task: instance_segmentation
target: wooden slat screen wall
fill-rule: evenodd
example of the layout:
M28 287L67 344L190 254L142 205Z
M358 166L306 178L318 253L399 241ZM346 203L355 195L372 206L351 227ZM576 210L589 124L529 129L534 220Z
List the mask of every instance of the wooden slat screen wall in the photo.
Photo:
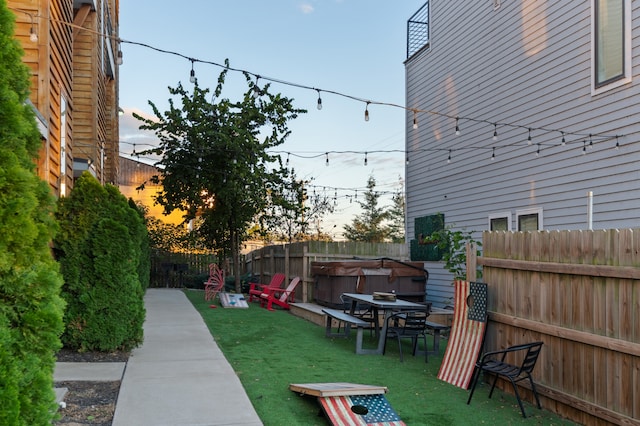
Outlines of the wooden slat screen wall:
M483 237L483 256L476 260L483 268L483 281L489 285L488 307L490 319L485 344L486 351L535 340L546 342L534 374L543 396L543 407L582 424L640 424L640 230L626 230L511 232L484 232ZM509 392L510 385L503 388Z

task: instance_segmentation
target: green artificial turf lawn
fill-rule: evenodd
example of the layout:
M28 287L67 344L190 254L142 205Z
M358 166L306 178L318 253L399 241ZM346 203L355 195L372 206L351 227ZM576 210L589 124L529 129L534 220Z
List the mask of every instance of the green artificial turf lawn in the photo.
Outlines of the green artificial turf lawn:
M287 388L292 383L347 382L388 387L386 397L393 408L407 425L511 425L516 424L539 425L573 425L545 410L539 410L532 404L524 403L528 418L523 420L515 396L496 390L492 398L488 400L488 386L479 384L470 405L466 404L469 392L436 379L442 356L430 356L427 364L422 357L412 357L409 341L403 348L404 362L400 363L397 343L390 341L385 356L355 354L355 332L349 339L324 337L324 328L280 310L271 313L255 302L247 309L210 308L201 291L186 290L187 296L201 314L213 337L240 379L256 411L266 426L325 425L330 424L320 412L320 407L315 397L298 395ZM365 343L371 337L365 331ZM371 340L367 347L375 346Z

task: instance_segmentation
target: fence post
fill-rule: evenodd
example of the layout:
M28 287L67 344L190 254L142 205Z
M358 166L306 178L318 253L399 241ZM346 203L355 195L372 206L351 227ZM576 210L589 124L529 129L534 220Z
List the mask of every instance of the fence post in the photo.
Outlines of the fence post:
M308 297L308 273L309 275L308 268L309 261L308 256L308 242L303 242L302 265L302 290L303 288L302 301L305 303L309 302Z
M466 269L466 273L467 281L471 282L476 281L477 277L476 275L477 267L477 253L476 244L468 242L466 245L466 256L467 260Z
M290 259L289 255L290 253L289 246L290 248L289 244L285 245L284 255L285 257L284 261L284 265L286 281L288 282L291 277L290 276Z

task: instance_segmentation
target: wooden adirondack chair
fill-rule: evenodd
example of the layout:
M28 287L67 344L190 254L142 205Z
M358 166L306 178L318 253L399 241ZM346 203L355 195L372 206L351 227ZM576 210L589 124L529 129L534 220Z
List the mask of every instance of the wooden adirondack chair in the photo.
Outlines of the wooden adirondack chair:
M265 292L274 289L280 289L285 279L285 274L281 273L277 273L272 276L271 282L267 285L258 283L251 283L249 293L249 303L255 299L260 300L261 294Z
M205 300L210 301L214 300L218 294L224 287L225 281L224 276L224 272L217 264L213 263L209 265L209 278L204 284L204 288L205 292L204 296Z
M274 310L272 305L275 304L285 309L290 309L289 303L295 302L295 289L300 281L300 277L294 277L285 290L281 288L275 289L268 289L260 295L261 306L264 307L266 306L268 310L272 311Z

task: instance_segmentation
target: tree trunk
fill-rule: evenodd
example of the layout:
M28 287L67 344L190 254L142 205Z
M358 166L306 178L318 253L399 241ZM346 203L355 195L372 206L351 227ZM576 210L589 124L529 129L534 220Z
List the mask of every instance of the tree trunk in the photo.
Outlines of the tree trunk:
M240 258L239 253L240 247L238 235L238 231L231 231L231 240L232 244L231 250L233 267L234 271L235 285L235 290L239 295L242 291L240 277L240 263L239 265Z

